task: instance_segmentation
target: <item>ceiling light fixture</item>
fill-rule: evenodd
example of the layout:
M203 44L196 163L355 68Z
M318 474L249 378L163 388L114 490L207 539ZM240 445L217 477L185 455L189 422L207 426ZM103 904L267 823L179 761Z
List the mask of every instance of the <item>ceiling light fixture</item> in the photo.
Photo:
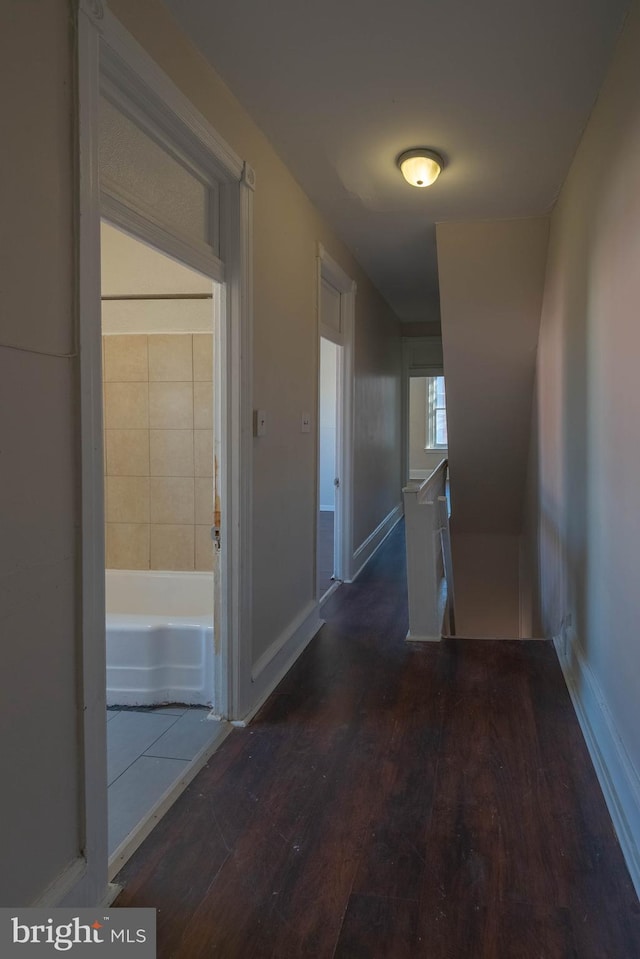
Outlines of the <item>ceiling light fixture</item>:
M416 148L403 152L397 159L397 164L406 180L410 185L420 188L426 187L434 183L444 166L444 161L438 153L426 148Z

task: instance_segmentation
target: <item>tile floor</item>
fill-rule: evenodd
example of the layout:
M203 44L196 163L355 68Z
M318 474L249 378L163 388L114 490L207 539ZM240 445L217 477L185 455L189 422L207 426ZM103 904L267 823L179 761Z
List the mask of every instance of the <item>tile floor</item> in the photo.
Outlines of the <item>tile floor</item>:
M225 733L225 724L207 719L209 712L207 708L177 706L137 709L109 708L107 713L109 856L113 854L120 844L156 804L167 790L182 776L192 760L207 746L212 744Z

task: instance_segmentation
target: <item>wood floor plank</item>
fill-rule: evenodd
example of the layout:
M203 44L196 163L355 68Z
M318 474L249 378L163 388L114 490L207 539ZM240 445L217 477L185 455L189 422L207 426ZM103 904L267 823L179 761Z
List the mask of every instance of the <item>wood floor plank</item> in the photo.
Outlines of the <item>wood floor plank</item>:
M322 608L327 622L250 726L233 732L118 876L125 888L115 905L158 907L158 959L248 959L366 959L424 956L435 959L632 959L640 957L640 911L551 643L454 639L426 645L406 644L407 617L403 530L398 526L355 584L342 585Z

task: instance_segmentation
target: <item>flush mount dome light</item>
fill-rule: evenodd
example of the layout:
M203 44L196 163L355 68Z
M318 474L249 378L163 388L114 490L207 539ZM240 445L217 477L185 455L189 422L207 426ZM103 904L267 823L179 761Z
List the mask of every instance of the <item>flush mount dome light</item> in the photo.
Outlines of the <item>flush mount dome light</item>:
M425 148L416 148L404 152L397 158L397 164L407 182L411 185L419 188L423 188L433 184L438 177L444 165L442 157L432 150Z

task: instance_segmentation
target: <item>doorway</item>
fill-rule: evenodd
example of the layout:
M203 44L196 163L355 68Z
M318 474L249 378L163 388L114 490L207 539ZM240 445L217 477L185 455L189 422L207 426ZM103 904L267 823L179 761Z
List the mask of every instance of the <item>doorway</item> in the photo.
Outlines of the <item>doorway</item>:
M356 288L354 283L321 246L319 253L318 294L319 335L318 340L318 447L316 573L316 597L322 603L340 583L351 579L353 559L352 535L352 393L353 389L352 344Z
M80 203L79 208L79 312L82 463L82 558L83 742L82 765L83 807L82 844L87 866L73 893L74 903L95 902L104 899L107 875L113 875L107 840L107 759L105 743L105 510L102 406L101 255L101 218L159 253L207 278L210 304L216 304L213 392L214 436L205 452L216 487L212 504L213 523L168 524L191 526L195 553L196 525L206 527L215 544L214 574L207 570L210 597L220 597L213 605L215 641L209 645L215 668L207 697L219 717L236 719L246 713L250 699L250 578L244 574L251 554L250 331L250 286L252 198L255 181L253 171L231 150L110 13L97 5L81 4L78 17ZM201 752L156 809L148 828L161 816L206 758Z
M109 854L112 869L120 866L168 791L176 787L198 756L220 742L227 727L209 716L214 694L214 607L220 596L213 577L217 554L211 538L215 498L213 468L214 428L213 350L219 298L213 281L104 221L101 227L103 394L105 469L105 535L106 663Z
M339 422L342 405L340 390L342 366L342 348L324 336L320 339L320 362L319 449L319 503L317 565L318 577L317 595L321 600L337 580L340 567L340 541L336 533L336 521L341 519L341 467Z

